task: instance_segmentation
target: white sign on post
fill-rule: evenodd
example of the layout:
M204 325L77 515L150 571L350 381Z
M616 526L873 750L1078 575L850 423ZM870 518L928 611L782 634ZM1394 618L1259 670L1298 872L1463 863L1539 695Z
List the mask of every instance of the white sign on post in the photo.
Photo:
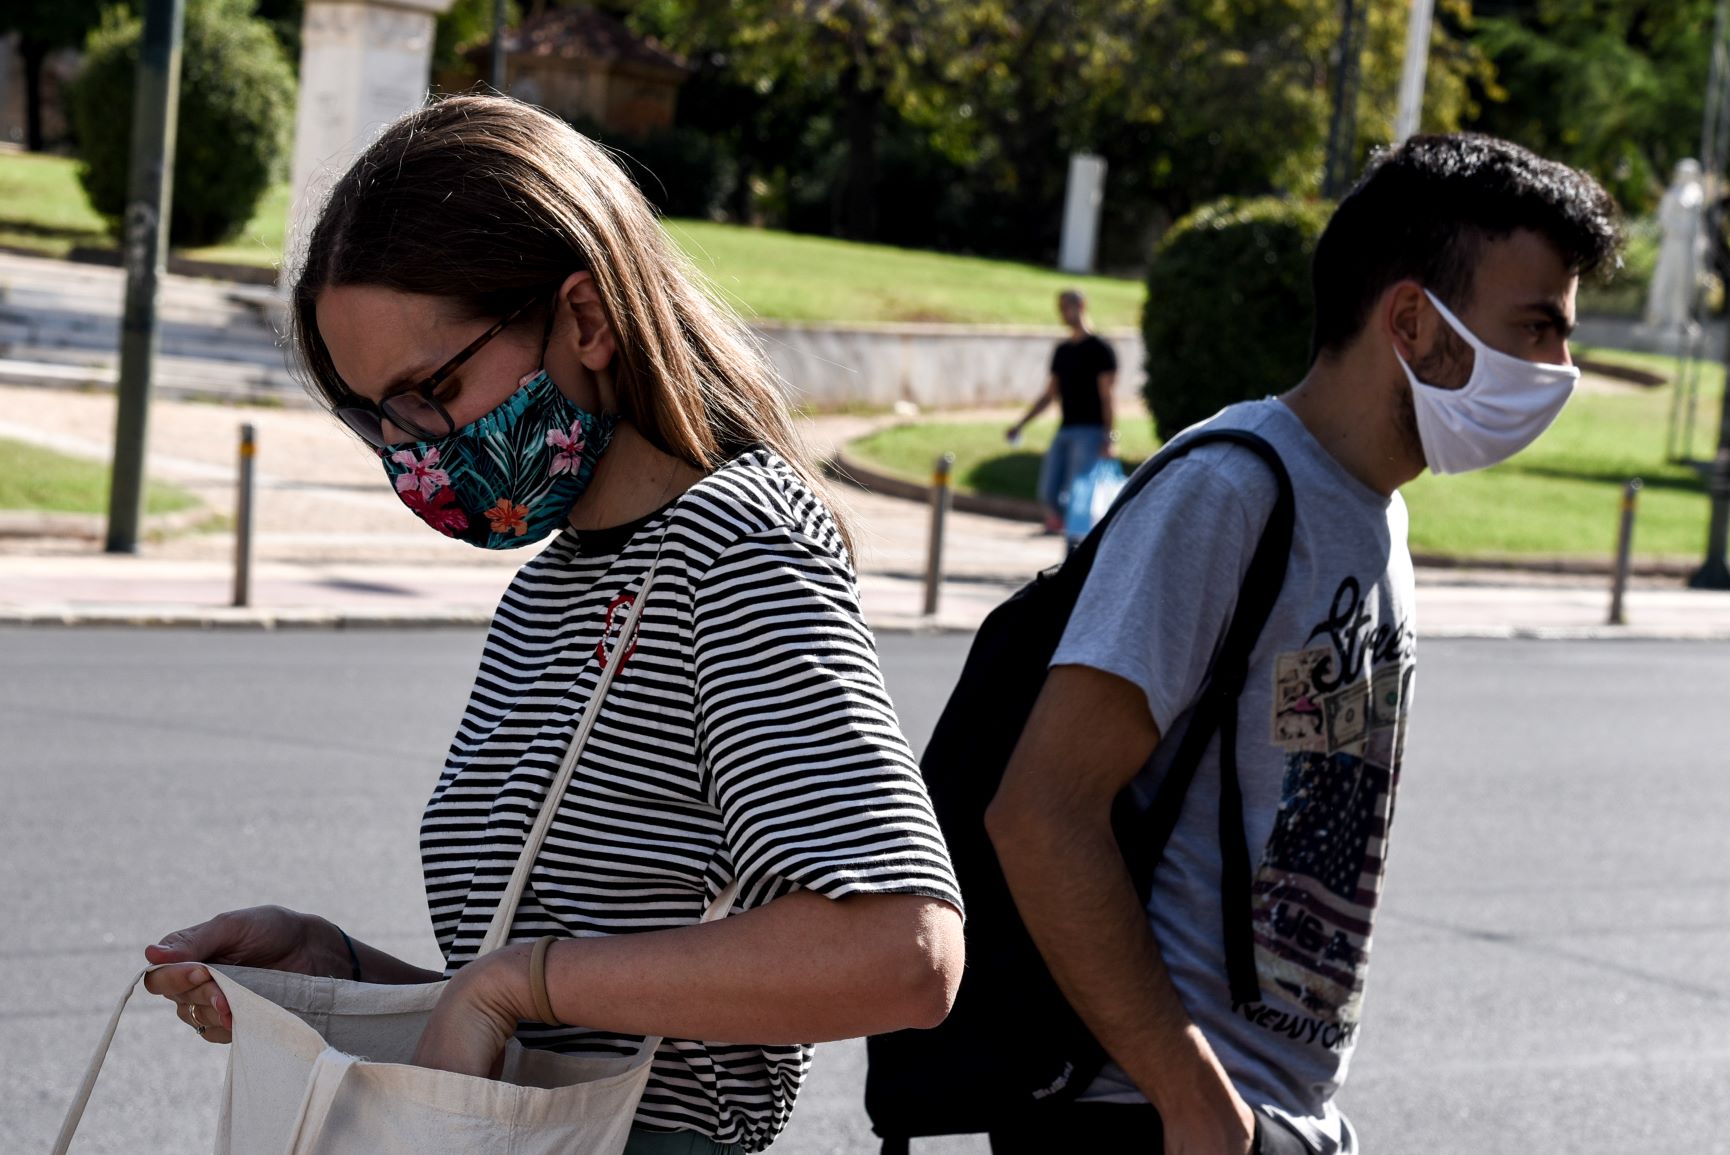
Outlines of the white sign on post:
M292 176L291 253L311 221L327 188L389 122L426 101L436 19L454 0L306 0L303 19L300 82Z
M1087 274L1093 271L1107 165L1103 157L1086 154L1074 154L1070 159L1058 265L1060 269L1068 273Z

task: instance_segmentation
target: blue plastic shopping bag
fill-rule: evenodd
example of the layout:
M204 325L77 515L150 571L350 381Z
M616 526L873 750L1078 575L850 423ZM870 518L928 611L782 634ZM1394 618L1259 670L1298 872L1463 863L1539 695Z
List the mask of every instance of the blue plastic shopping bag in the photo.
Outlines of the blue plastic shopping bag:
M1082 540L1103 517L1126 483L1126 477L1120 462L1114 457L1101 457L1089 468L1081 473L1071 484L1065 511L1064 535L1072 542Z

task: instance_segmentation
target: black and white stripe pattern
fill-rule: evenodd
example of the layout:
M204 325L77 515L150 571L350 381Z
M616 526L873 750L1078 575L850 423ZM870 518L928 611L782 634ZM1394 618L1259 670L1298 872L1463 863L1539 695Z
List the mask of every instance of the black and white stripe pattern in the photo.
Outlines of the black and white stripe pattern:
M761 448L733 459L629 535L564 533L522 569L498 607L470 699L421 827L422 854L430 911L450 974L473 957L602 668L596 652L611 619L610 649L658 549L661 561L634 644L616 678L537 861L510 939L627 933L689 925L728 880L742 880L736 910L760 905L800 887L834 898L867 893L918 893L961 905L946 849L884 685L845 547L825 508L786 461ZM768 1146L784 1125L810 1061L810 1047L715 1045L668 1039L659 1048L638 1121L655 1127L689 1129L754 1151ZM627 1053L641 1041L581 1030L524 1028L524 1042L572 1053Z

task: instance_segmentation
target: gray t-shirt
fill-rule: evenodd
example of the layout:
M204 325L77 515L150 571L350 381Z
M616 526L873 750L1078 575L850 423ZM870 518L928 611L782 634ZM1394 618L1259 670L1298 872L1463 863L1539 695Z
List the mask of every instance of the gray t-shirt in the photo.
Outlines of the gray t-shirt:
M1255 649L1239 707L1238 756L1247 840L1255 861L1251 901L1262 1003L1233 1007L1226 977L1220 891L1218 738L1203 758L1156 876L1148 911L1154 935L1181 999L1247 1101L1287 1120L1323 1155L1356 1151L1354 1132L1333 1103L1356 1041L1374 916L1379 900L1414 670L1413 580L1403 500L1383 497L1349 475L1281 401L1271 399L1232 406L1197 428L1238 428L1259 434L1279 452L1292 479L1296 505L1293 545L1283 590ZM1052 665L1087 665L1142 687L1162 738L1155 763L1132 787L1147 804L1181 741L1194 702L1235 608L1237 593L1277 494L1272 472L1257 456L1239 447L1215 443L1174 462L1123 511L1108 533ZM1112 1064L1083 1097L1093 1101L1142 1101L1122 1070Z

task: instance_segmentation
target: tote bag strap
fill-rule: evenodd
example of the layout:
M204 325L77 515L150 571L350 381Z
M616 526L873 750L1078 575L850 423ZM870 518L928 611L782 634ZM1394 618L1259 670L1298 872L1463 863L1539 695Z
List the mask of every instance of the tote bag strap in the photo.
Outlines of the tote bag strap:
M710 923L726 916L733 904L740 888L739 879L734 879L719 891L713 901L709 903L700 919L699 924ZM663 1038L659 1036L649 1036L644 1039L634 1058L634 1064L646 1061L654 1054Z
M599 716L604 699L635 640L636 630L657 572L660 556L658 551L632 604L617 642L605 657L602 673L557 773L544 798L537 819L526 840L476 957L490 953L505 945L528 879L592 729Z
M130 980L114 1008L104 1031L89 1062L78 1090L69 1108L50 1155L66 1155L90 1099L114 1037L123 1011L143 978L158 967L152 966L143 969Z

